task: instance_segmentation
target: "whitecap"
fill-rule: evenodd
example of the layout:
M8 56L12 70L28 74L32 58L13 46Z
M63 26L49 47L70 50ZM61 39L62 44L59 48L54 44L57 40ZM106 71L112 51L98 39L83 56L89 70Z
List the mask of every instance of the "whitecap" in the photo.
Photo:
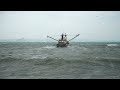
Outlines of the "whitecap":
M107 46L118 46L118 44L107 44Z
M52 49L56 47L54 46L46 46L41 48L45 49Z

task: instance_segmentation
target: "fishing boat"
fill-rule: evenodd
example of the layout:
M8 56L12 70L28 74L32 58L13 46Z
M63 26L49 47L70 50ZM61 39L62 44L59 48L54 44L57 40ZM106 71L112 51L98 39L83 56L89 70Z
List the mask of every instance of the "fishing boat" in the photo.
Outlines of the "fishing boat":
M69 44L69 42L79 36L81 34L76 35L76 36L69 40L67 40L67 37L66 33L64 34L62 34L60 39L58 40L52 37L48 36L46 37L49 38L50 38L58 42L56 45L58 47L67 47Z

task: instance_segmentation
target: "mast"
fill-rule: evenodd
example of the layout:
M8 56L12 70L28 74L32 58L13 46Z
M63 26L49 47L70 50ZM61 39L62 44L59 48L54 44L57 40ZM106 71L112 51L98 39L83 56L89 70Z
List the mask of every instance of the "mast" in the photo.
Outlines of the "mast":
M62 32L61 39L62 41L64 37L64 34Z

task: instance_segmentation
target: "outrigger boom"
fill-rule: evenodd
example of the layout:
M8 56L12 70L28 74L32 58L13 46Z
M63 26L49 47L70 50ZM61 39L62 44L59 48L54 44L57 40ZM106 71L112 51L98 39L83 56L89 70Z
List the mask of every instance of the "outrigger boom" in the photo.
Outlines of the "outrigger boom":
M46 36L56 41L58 41L58 40L53 38L49 36Z
M70 41L74 39L75 38L81 34L79 34L77 35L71 39L67 41Z
M73 40L74 39L80 35L80 34L77 35L71 39L67 41L67 35L65 34L66 35L62 34L61 37L62 38L58 40L53 38L49 36L46 37L49 38L50 38L56 41L58 41L58 44L55 45L58 47L67 47L69 43L69 41Z

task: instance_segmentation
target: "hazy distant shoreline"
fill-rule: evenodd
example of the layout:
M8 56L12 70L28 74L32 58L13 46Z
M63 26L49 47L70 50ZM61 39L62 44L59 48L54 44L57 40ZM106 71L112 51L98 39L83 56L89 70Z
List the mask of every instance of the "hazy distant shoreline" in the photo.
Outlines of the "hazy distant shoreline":
M84 42L80 41L75 41L70 43L120 43L120 41L82 41ZM4 42L8 42L9 44L9 42L14 43L18 42L23 43L21 42L25 43L29 42L33 43L31 42L36 43L34 42L38 43L36 42L41 43L57 43L53 41L47 41L49 42L43 41L0 41L0 43Z
M53 42L54 43L57 41L52 40L48 39L50 40L46 39L0 39L0 42L41 42L48 43L46 42L51 43ZM99 42L97 43L101 42L100 43L106 42L110 43L108 42L120 42L120 41L117 41L113 40L109 41L105 40L106 41L98 40L99 41L91 40L73 40L75 41L71 41L71 43L77 42L80 43L78 42L82 43L86 42L84 43L89 42Z

